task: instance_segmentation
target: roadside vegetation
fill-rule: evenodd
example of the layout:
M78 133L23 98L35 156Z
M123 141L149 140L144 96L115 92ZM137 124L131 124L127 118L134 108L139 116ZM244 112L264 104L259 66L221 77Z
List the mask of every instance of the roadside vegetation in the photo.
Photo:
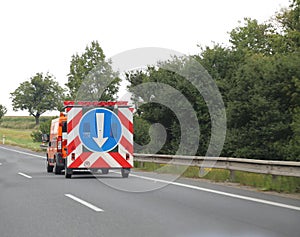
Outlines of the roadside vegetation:
M199 54L192 57L205 68L217 85L224 101L227 121L226 138L221 155L223 157L241 157L251 159L300 161L300 23L300 0L292 0L290 6L278 12L267 22L261 23L254 19L246 18L229 32L229 42L216 43L211 47L199 47ZM206 154L211 137L212 118L207 103L204 98L205 93L199 93L192 84L183 77L169 69L182 69L183 75L187 70L191 79L196 78L194 83L203 83L203 88L208 88L204 81L205 75L196 77L200 71L192 71L195 67L187 59L176 58L166 62L161 62L156 66L151 66L142 70L132 71L126 74L126 78L129 83L129 89L133 94L136 103L149 100L152 95L156 95L154 90L141 90L139 86L144 83L160 83L169 85L184 95L191 104L199 122L200 131L197 155L203 156ZM141 129L135 136L135 142L141 145L148 144L145 140L149 133L145 124L162 123L168 135L159 154L176 154L180 146L182 127L177 117L169 107L155 103L145 103L140 105L137 110L136 116L140 116L135 121ZM184 139L189 139L194 136L195 132L191 128L189 133ZM183 102L174 98L178 107L184 108ZM214 101L214 107L218 108L218 104ZM183 108L182 115L186 113Z
M210 180L215 182L230 183L236 183L243 186L248 186L253 187L261 191L274 191L282 193L300 193L300 178L294 177L280 176L276 176L239 171L235 171L234 177L231 177L229 170L219 169L215 169L213 168L208 170L209 171L202 179ZM146 171L150 171L154 172L161 171L165 173L180 174L181 170L174 165L158 164L147 162L139 162L135 161L135 167L140 170ZM189 166L181 176L188 178L194 178L199 179L199 167Z
M218 182L233 182L242 185L254 187L261 191L273 191L287 193L300 193L300 178L278 176L276 177L271 175L257 174L246 172L236 171L233 179L231 179L229 171L220 169L210 169L207 175L200 178ZM42 151L40 147L41 141L34 141L34 134L40 139L40 127L47 126L43 129L49 129L50 122L53 117L41 117L39 126L36 126L34 117L26 116L4 116L0 125L0 131L1 145L3 135L5 135L5 144L16 146L36 151ZM155 171L159 169L165 173L177 174L179 170L175 167L177 166L157 164L145 162L135 162L135 167L140 170L147 171ZM183 177L192 178L199 178L199 168L195 167L188 167L186 171L182 175Z
M36 123L34 117L24 116L5 116L1 119L0 126L0 131L1 145L3 141L3 136L5 136L5 144L16 146L29 149L35 151L41 151L40 147L41 141L36 139L33 139L33 135L37 133L40 134L39 129L42 124L47 122L52 117L41 117L40 122L41 120L41 125L36 127Z

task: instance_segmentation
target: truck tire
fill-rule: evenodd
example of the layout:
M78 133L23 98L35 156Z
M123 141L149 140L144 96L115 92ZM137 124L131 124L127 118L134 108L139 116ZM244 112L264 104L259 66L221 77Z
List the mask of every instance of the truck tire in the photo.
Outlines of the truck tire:
M104 168L102 169L101 170L102 174L108 174L109 173L109 169L108 168Z
M47 160L47 171L48 173L52 173L53 171L53 166L50 166Z
M65 178L70 179L71 179L72 175L71 173L67 173L65 170Z
M68 169L67 166L67 162L65 162L65 178L70 179L71 179L72 175L72 170Z
M56 175L61 174L62 168L56 165L54 167L54 171Z
M55 156L55 163L54 170L56 175L57 173L57 175L62 173L62 171L64 168L64 159L63 159L61 154L60 153L56 153Z
M46 160L47 171L48 173L52 173L53 171L53 166L50 166L48 160L48 156Z
M123 178L128 178L130 171L131 170L127 168L123 168L122 167L121 172Z

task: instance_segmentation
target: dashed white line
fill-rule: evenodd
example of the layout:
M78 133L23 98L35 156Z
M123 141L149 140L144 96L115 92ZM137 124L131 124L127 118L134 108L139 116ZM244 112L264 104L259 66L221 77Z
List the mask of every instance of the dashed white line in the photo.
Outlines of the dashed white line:
M132 174L131 175L131 176L147 180L159 182L173 185L202 191L213 193L221 195L245 200L260 203L275 206L290 209L300 211L300 207L296 206L289 205L281 203L255 198L230 193L214 190L200 187L192 185L185 184L176 182L169 181L153 178L143 176Z
M289 205L281 203L274 202L261 199L254 198L246 196L239 195L225 192L214 190L186 184L175 182L164 180L153 178L137 175L131 174L131 176L147 180L152 180L150 181L165 183L192 189L197 190L213 193L221 195L239 199L246 200L259 203L275 206L290 209L300 211L300 207L296 206ZM64 195L91 208L93 207L98 211L103 211L103 210L88 203L70 194L66 194ZM27 155L41 158L45 159L45 157L29 153L16 150L2 147L0 147L2 149L3 149ZM28 178L32 178L32 177L22 173L18 173L21 175Z
M69 194L65 194L66 197L70 198L75 201L82 204L83 205L97 212L103 212L104 210L93 205L79 198L74 196L75 195Z
M0 167L2 164L3 163L0 163Z
M32 177L26 174L19 172L18 174L29 179L33 178Z

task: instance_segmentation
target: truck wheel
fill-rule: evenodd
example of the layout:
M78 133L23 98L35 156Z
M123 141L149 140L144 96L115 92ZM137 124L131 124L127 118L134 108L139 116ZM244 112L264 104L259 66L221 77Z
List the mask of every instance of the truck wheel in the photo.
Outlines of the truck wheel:
M103 169L101 169L102 174L108 174L109 173L109 169L105 168Z
M123 168L122 167L121 172L123 178L128 178L130 171L131 170L127 168Z
M47 160L47 171L48 173L52 173L53 171L53 166L50 166Z
M72 175L72 174L66 172L68 171L65 171L65 178L70 179L71 179Z
M53 171L53 166L50 166L48 161L48 157L46 161L47 171L48 173L52 173Z
M62 169L60 169L62 168L56 165L54 167L54 171L56 175L61 174Z
M67 161L65 164L65 178L70 179L72 176L72 170L68 169L67 166Z

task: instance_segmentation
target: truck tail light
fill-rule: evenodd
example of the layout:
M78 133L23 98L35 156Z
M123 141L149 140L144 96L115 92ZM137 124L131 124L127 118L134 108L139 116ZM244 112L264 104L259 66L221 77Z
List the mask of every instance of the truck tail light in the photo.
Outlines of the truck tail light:
M57 140L57 148L58 152L62 152L62 138L60 135Z

